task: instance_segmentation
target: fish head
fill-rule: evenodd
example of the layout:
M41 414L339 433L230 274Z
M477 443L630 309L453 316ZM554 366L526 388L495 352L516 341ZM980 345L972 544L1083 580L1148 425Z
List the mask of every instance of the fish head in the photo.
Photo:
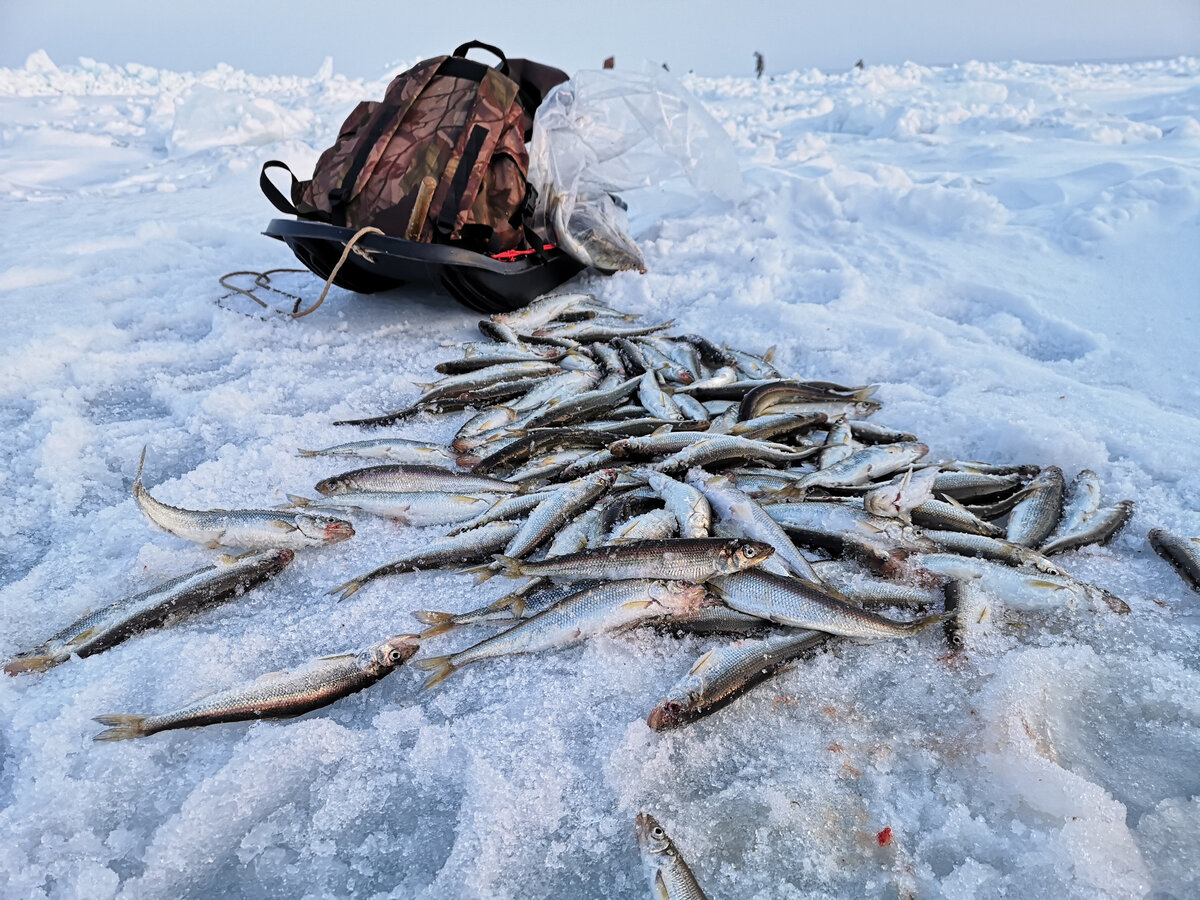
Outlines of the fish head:
M647 718L647 723L650 728L656 731L669 730L685 724L689 721L689 714L699 699L698 691L689 690L685 688L676 687L653 708Z
M315 490L319 493L327 496L345 492L349 489L348 484L348 480L339 475L321 480L315 486Z
M383 671L403 665L419 650L419 635L409 633L390 637L370 647L366 653L368 665L376 671Z
M720 554L723 572L735 572L758 565L763 562L774 553L774 549L771 545L761 541L749 539L735 539L728 542L722 549Z
M673 852L672 842L657 820L651 815L647 813L639 813L636 818L635 827L639 847L647 861L654 862L661 854Z
M295 522L297 529L309 539L322 544L333 544L346 540L354 535L354 527L347 521L330 517L303 515L296 517Z

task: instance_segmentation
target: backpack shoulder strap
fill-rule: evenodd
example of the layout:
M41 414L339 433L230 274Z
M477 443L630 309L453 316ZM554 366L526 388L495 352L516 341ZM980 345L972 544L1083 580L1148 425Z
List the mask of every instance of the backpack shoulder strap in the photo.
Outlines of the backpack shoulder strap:
M445 238L459 229L482 184L484 170L490 160L505 127L512 120L519 89L518 85L495 69L484 68L472 108L467 117L431 206L431 216L435 219L438 236Z
M346 225L346 207L356 195L360 185L367 181L382 157L382 148L392 137L416 99L438 73L446 57L439 57L425 61L397 78L390 86L384 100L374 112L366 134L339 185L328 192L334 225ZM401 78L405 80L399 91L392 91Z

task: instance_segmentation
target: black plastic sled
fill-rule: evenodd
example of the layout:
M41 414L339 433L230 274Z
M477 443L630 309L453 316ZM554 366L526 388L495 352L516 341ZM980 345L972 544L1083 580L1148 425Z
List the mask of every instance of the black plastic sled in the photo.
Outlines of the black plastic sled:
M411 285L432 287L476 311L487 314L512 311L549 292L586 267L560 249L549 247L540 254L529 252L497 258L451 246L416 242L389 236L365 234L356 243L333 283L355 293L375 293ZM298 259L320 278L327 279L356 230L324 223L273 218L263 233L288 244Z

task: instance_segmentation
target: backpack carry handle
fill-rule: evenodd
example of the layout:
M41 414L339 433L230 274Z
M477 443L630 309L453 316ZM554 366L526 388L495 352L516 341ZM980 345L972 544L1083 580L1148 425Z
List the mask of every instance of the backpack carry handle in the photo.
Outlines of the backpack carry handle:
M468 51L472 49L481 49L486 50L499 58L500 62L499 71L503 74L507 75L509 70L507 57L500 49L492 45L476 40L472 40L461 45L453 51L452 56L465 58Z

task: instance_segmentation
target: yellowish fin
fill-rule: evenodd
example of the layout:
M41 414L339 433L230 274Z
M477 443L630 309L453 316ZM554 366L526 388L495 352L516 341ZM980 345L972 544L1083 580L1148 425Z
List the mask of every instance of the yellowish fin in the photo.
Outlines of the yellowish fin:
M94 721L109 727L92 739L97 742L119 741L146 736L147 734L143 727L146 717L134 715L104 715L95 717Z

